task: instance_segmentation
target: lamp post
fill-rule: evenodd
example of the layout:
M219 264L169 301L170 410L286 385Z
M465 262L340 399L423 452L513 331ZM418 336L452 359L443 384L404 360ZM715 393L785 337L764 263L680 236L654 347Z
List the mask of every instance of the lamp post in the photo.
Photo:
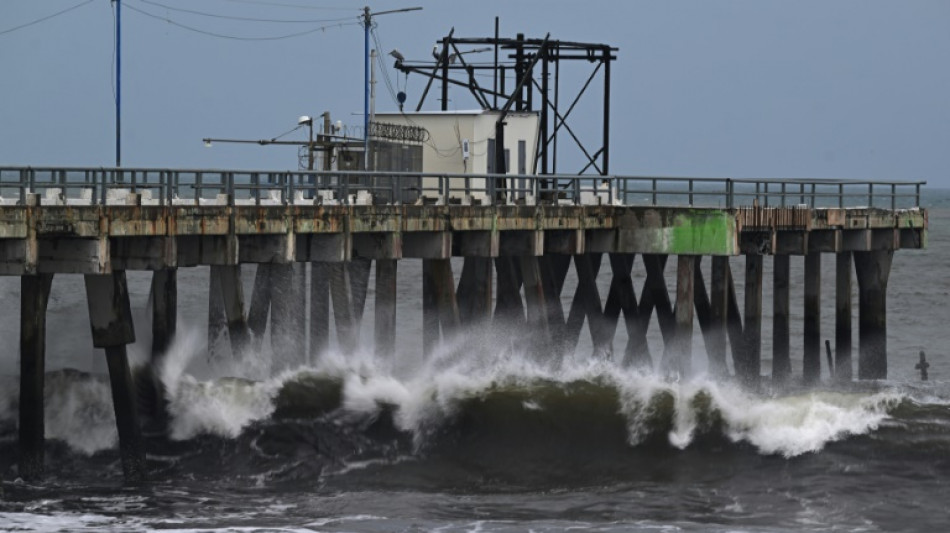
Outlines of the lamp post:
M314 147L313 124L313 120L311 116L305 116L300 116L298 120L298 126L302 126L304 125L308 126L309 133L308 140L308 170L313 170L314 166Z

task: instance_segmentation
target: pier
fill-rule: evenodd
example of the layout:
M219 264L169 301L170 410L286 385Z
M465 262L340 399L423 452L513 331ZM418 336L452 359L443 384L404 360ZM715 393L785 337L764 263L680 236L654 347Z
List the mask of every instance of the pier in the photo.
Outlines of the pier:
M554 365L575 351L581 332L588 330L597 357L613 357L618 363L687 377L700 347L692 345L694 326L701 332L710 372L756 390L762 380L763 262L772 260L772 383L781 386L799 373L806 385L819 381L822 361L820 276L823 256L834 256L834 379L853 380L852 294L858 292L857 378L887 378L887 283L894 252L927 246L927 212L920 208L921 182L869 182L830 180L753 180L608 176L429 174L422 173L0 167L0 275L21 277L19 474L26 479L42 476L44 447L43 398L47 302L56 275L84 275L94 346L105 348L116 413L124 471L129 480L146 478L144 448L138 416L126 348L135 338L125 272L152 271L152 364L162 358L176 330L177 269L210 265L209 332L225 332L233 351L257 348L270 330L274 351L286 354L286 360L315 361L334 342L343 353L355 351L362 322L372 323L375 354L390 358L397 352L396 273L401 260L422 261L421 300L423 350L427 355L460 330L494 324L522 325L519 342L541 361ZM792 298L804 300L803 367L791 368L789 308ZM663 353L651 355L645 337L654 315L663 337ZM253 293L247 299L240 282L241 266L257 264ZM790 285L790 263L801 256L805 272L804 288ZM371 269L375 268L375 316L364 317ZM617 328L624 327L629 341L616 355L611 348ZM563 296L566 275L573 267L578 287L570 299ZM744 256L744 273L732 272L729 257ZM642 280L630 275L635 261L642 262L647 276ZM742 307L736 296L736 282L745 285ZM610 280L606 294L598 289L597 278ZM453 272L452 257L461 258L461 272Z

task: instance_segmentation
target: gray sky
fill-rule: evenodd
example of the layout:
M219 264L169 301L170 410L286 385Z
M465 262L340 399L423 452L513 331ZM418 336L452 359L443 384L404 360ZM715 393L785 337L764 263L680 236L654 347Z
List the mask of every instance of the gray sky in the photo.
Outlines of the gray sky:
M377 31L385 54L397 47L408 59L427 59L434 43L454 26L456 36L489 37L499 15L503 37L522 32L529 36L606 43L620 48L613 68L612 173L635 175L734 177L779 177L926 180L933 186L950 188L950 2L945 0L649 1L477 1L379 0L369 6L375 11L423 5L424 11L378 17ZM364 3L338 0L122 0L123 165L139 166L295 169L296 151L285 148L217 144L205 149L201 137L270 138L295 127L297 116L327 111L350 125L362 124L363 30L356 22ZM112 165L114 161L114 106L112 86L113 18L110 0L94 0L60 16L14 31L10 29L81 3L77 0L1 0L0 11L0 165ZM133 8L200 30L229 36L270 37L327 27L299 37L270 41L235 40L196 33L137 12ZM386 60L388 75L416 103L426 80L398 75ZM284 23L248 22L185 13L172 7L233 17L330 22ZM476 104L458 88L450 93L451 108L472 109ZM377 111L395 110L396 105L383 83L379 83ZM589 71L579 69L572 79L561 78L564 92L580 86ZM575 127L586 132L598 125L580 114ZM597 113L600 105L595 96L581 112ZM304 139L302 130L286 138Z

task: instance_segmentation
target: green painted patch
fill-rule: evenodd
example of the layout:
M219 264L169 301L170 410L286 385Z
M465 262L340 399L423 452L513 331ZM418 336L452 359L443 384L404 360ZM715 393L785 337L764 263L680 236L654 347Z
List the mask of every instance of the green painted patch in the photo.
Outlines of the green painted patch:
M696 255L733 255L737 253L736 221L734 216L729 212L714 210L691 210L675 215L672 227L668 228L667 245L670 254Z

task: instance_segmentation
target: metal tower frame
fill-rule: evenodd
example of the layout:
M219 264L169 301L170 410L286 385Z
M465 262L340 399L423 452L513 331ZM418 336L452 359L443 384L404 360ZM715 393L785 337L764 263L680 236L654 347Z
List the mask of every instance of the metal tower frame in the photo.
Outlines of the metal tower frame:
M610 63L615 60L618 48L603 44L553 40L548 36L542 39L526 38L520 32L514 39L499 37L497 17L494 38L470 38L454 37L454 27L433 51L436 63L396 61L395 68L407 75L411 73L426 76L428 80L415 111L421 111L434 80L441 80L441 110L448 111L448 90L450 85L465 87L483 109L502 112L496 124L496 145L503 146L505 118L509 112L540 111L540 125L535 167L540 174L558 174L558 139L566 133L588 160L578 174L583 174L591 169L602 175L609 175L610 103ZM571 113L602 71L603 93L602 135L599 148L589 149L568 123ZM594 64L584 85L562 111L560 80L562 61ZM462 51L459 47L484 46L494 51L494 60L489 64L468 63L463 56L473 50ZM476 72L493 72L493 87L483 87L476 78ZM504 150L496 150L495 167L499 173L506 173ZM507 72L514 72L515 86L508 90L505 81Z

